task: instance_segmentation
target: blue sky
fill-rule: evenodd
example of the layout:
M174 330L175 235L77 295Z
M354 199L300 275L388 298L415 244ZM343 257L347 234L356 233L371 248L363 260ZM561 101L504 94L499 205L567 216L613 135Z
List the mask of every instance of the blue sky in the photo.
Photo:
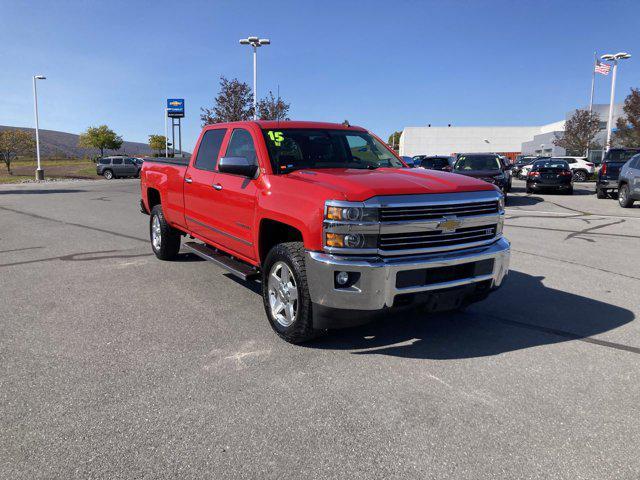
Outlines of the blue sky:
M549 123L563 118L566 111L588 103L592 52L627 50L635 56L620 66L616 99L621 102L631 86L640 86L639 1L533 1L270 1L30 1L0 0L0 93L3 98L0 125L33 126L31 75L43 72L49 79L39 83L40 127L76 133L91 125L106 123L129 141L145 141L150 133L163 133L163 110L166 97L185 97L187 113L183 129L183 145L191 150L200 127L199 107L212 105L220 74L252 83L251 49L238 45L238 39L254 34L272 39L272 45L259 50L259 96L280 87L281 96L292 104L291 119L339 121L346 119L384 136L410 125L524 125ZM596 101L608 103L610 77L597 77Z

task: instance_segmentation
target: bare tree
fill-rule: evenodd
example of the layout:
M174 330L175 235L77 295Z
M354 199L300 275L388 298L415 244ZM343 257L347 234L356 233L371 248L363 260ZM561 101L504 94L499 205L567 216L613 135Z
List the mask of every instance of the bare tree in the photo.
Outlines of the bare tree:
M201 108L202 114L200 115L202 122L202 126L215 123L249 120L253 117L252 92L251 89L247 84L236 79L228 80L225 76L220 76L220 90L216 98L213 108Z
M592 149L599 148L600 144L594 141L599 129L600 122L598 115L594 112L589 112L588 110L578 109L574 113L565 123L565 130L560 134L555 134L554 145L564 148L569 155L584 155L587 149Z
M25 154L35 148L35 142L30 132L17 129L8 129L6 130L0 131L0 153L7 169L8 173L12 176L11 163L14 158L19 155Z
M616 145L631 148L640 148L640 90L636 88L632 88L630 94L626 97L623 108L625 116L618 118L616 123L617 131L613 134L612 143Z
M273 92L270 90L268 96L258 102L258 115L261 120L288 120L287 115L290 108L290 104L285 102L278 96L278 98L274 97Z

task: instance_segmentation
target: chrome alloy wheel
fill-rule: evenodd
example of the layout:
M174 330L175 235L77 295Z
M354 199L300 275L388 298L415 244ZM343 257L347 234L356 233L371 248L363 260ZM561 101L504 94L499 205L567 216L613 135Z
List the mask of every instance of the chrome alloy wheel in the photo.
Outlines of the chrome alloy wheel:
M269 303L272 317L282 326L286 328L292 325L296 319L298 308L298 292L296 282L293 274L286 263L280 261L275 263L271 269L268 279L268 287Z
M161 228L159 219L157 215L155 215L152 220L151 232L151 236L153 248L157 251L160 250L162 238Z

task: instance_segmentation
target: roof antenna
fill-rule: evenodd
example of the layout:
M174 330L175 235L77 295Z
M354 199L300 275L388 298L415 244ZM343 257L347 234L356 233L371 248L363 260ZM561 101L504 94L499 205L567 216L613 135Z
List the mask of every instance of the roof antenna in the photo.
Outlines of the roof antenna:
M345 127L350 127L350 125L349 121L345 119L342 124Z

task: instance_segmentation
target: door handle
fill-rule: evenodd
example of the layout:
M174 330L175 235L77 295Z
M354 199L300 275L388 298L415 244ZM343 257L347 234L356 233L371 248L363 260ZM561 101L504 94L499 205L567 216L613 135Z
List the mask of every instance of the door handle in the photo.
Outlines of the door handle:
M218 184L213 184L212 186L215 190L219 191L223 189L223 186L221 184L217 183Z
M191 179L193 178L185 177L184 181L187 183L192 183L193 180Z

